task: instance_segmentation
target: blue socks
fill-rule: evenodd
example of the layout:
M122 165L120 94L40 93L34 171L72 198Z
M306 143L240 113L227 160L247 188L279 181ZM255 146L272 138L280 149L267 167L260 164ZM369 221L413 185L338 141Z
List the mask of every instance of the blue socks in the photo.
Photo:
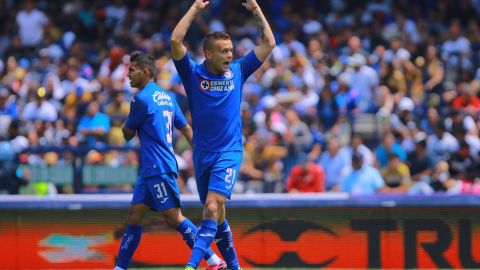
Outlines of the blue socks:
M127 269L131 259L140 241L142 232L142 226L134 225L127 225L125 234L124 234L120 248L118 254L117 266L118 266L124 269Z
M226 218L223 223L219 225L215 236L215 240L218 248L227 264L228 269L238 269L239 265L237 255L233 243L233 236Z
M186 219L180 223L176 229L183 236L183 240L186 242L189 247L193 249L195 241L196 236L198 231L197 227L188 219ZM204 257L202 257L206 260L207 260L212 256L215 254L211 248L208 248Z
M195 258L196 265L192 265L192 267L197 268L202 258L208 259L216 254L209 247L213 240L215 235L217 222L208 220L201 223L201 230L198 230L196 226L188 219L186 219L175 229L182 234L184 240L189 247L193 249L192 253L192 257L189 262L192 262L192 258ZM132 225L127 225L118 254L117 266L122 268L127 269L133 255L140 241L142 232L142 226ZM196 249L194 243L198 233L203 235L202 240L198 241ZM211 234L211 237L207 236Z
M203 220L201 223L200 228L197 233L197 236L194 242L190 259L187 265L196 269L200 263L201 259L206 256L205 255L210 246L213 241L217 231L217 221L211 220Z

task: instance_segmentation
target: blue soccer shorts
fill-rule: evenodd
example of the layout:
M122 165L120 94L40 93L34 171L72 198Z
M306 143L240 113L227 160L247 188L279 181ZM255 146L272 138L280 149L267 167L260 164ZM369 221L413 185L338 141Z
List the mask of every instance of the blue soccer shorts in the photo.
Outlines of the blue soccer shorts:
M133 193L132 204L142 203L148 206L155 211L162 211L177 207L181 207L180 196L175 173L167 173L163 174L147 177L140 176L137 181Z
M242 162L243 152L239 151L219 152L208 152L199 150L195 150L193 156L194 167L198 193L202 204L204 204L209 190L223 195L228 199L230 199L233 188L238 178L240 167Z

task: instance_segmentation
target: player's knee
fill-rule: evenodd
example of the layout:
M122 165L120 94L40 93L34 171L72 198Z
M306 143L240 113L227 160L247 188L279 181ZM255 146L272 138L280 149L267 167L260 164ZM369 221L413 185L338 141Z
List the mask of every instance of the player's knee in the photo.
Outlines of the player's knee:
M141 225L142 221L142 218L137 215L129 215L127 218L127 224L130 225Z
M128 213L126 223L129 225L141 225L142 221L142 217L143 218L141 214L135 211L130 210Z
M217 220L218 218L218 214L219 206L217 202L213 200L209 201L207 201L204 208L204 218L213 220Z
M184 218L180 211L164 211L166 212L162 212L162 214L166 223L171 227L176 228L182 222Z
M177 218L170 216L165 216L164 219L167 224L171 227L176 228L180 223Z

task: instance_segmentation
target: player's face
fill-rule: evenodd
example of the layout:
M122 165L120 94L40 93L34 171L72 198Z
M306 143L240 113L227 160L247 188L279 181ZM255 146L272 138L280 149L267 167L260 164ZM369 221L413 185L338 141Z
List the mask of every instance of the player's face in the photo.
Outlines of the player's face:
M212 45L212 48L205 53L207 59L216 73L223 73L229 71L229 66L233 59L233 46L231 40L215 40Z
M138 88L144 85L145 77L145 73L144 69L142 69L134 62L132 62L129 67L128 74L128 79L129 77L131 87L136 88Z

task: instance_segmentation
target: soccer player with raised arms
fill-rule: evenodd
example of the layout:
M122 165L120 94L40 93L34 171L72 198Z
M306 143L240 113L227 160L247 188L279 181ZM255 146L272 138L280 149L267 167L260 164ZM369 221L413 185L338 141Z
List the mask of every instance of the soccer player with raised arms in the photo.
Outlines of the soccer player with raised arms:
M141 222L149 209L160 211L168 225L175 228L182 235L185 242L192 248L194 243L196 234L198 229L193 223L182 215L178 186L176 181L178 170L172 144L172 137L173 127L179 129L189 142L192 143L192 130L178 106L174 98L154 83L155 66L153 57L143 52L133 52L130 57L130 63L128 74L131 86L139 90L131 101L131 108L123 129L124 136L127 141L133 138L137 133L141 146L140 175L135 186L131 203L128 213L126 230L119 249L117 265L114 270L126 269L140 241L142 231ZM209 247L203 257L207 260L209 270L222 270L226 268L226 264Z
M263 13L255 0L246 0L242 5L253 14L260 32L260 43L247 55L237 60L233 61L233 45L229 35L222 32L211 32L206 35L203 42L203 49L206 59L202 64L198 65L192 60L183 43L184 38L195 16L209 5L209 1L196 0L188 11L175 27L171 37L171 47L174 63L181 78L187 94L192 117L194 153L193 158L197 187L201 201L204 205L202 220L192 252L190 259L185 269L196 269L208 248L215 239L220 252L227 263L228 269L240 269L232 238L232 233L226 219L225 201L230 198L233 187L237 179L242 159L242 128L240 108L243 84L254 71L259 68L274 48L275 42L273 34Z

